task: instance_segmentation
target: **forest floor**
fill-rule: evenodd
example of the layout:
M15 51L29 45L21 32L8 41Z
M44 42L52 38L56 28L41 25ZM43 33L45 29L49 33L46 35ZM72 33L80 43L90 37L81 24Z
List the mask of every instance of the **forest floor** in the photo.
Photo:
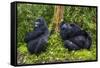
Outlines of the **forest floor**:
M31 64L46 63L50 63L61 62L65 62L80 61L85 61L92 60L96 60L96 42L94 41L93 40L92 45L90 49L91 50L81 49L83 50L72 51L68 51L68 49L64 48L64 46L60 36L59 33L55 33L51 35L48 40L48 44L46 45L47 47L46 51L41 53L41 54L38 55L34 54L30 54L28 50L27 49L27 44L25 43L18 43L19 46L21 46L17 48L17 63L20 64Z

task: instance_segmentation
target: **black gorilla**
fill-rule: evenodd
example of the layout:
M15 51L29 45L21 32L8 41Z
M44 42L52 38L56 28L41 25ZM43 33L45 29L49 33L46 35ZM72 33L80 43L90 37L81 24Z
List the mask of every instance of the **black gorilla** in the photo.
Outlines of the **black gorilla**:
M90 36L85 30L81 30L81 29L78 25L74 24L67 24L67 23L63 21L62 23L61 21L60 29L60 33L61 37L64 41L64 45L66 49L67 48L70 50L74 50L85 49L83 48L89 49L91 45L92 41L91 37Z
M47 42L49 34L49 31L46 23L43 17L40 17L40 18L36 20L35 25L33 32L31 32L27 33L25 37L25 41L28 45L28 49L30 52L31 53L39 53L45 49L45 45Z
M60 29L60 33L63 40L65 40L76 35L76 33L77 33L81 30L79 26L75 24L68 24L65 22L61 22Z

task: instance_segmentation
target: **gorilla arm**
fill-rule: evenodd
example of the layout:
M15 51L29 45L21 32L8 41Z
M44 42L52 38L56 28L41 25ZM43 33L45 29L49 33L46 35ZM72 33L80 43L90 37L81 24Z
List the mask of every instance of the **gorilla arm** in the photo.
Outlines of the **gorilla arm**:
M77 50L81 48L79 47L75 44L69 40L65 40L64 43L65 48L68 48L70 50Z
M31 40L33 40L37 38L45 32L43 31L35 31L27 33L24 40L26 41L24 42L27 42Z

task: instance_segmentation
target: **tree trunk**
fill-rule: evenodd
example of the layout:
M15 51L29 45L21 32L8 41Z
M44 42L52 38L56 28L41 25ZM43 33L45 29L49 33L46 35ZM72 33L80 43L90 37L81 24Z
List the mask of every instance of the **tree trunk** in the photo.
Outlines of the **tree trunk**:
M59 26L60 24L63 19L64 10L64 6L55 6L54 11L54 15L53 19L54 27L56 28L54 28L56 32L59 32Z

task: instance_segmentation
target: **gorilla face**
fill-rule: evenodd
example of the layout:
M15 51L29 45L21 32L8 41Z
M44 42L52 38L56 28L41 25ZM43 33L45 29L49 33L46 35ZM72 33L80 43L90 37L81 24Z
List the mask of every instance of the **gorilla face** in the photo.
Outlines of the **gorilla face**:
M40 23L41 22L35 22L35 27L39 27Z
M61 26L61 30L69 30L73 28L68 24L64 24Z
M67 37L69 33L71 33L70 29L71 29L70 25L65 23L66 22L62 22L60 26L60 34L63 40L65 40Z

